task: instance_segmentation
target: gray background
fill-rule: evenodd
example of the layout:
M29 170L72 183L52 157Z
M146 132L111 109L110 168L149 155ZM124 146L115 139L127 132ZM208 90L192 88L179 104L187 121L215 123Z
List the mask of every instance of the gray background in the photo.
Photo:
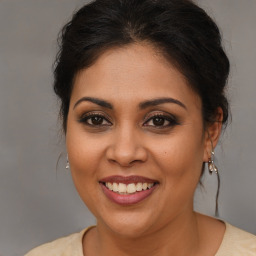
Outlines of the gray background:
M69 172L65 170L65 153L64 140L59 131L57 103L51 87L52 81L52 64L56 51L56 36L61 27L68 21L74 11L87 1L72 0L0 0L0 147L0 256L21 256L29 249L40 244L77 231L95 222L93 218L80 200L73 186ZM256 115L255 90L256 76L256 28L256 0L200 0L199 2L218 23L224 35L225 47L231 60L232 68L228 94L231 101L231 108L233 115L233 121L224 134L218 147L216 154L221 175L222 184L220 198L220 210L221 218L232 224L256 234L256 187L255 156L256 140L255 135ZM205 190L198 189L195 204L196 209L210 215L214 215L214 199L216 188L216 177L207 175L204 178ZM60 160L56 169L57 160L60 155Z

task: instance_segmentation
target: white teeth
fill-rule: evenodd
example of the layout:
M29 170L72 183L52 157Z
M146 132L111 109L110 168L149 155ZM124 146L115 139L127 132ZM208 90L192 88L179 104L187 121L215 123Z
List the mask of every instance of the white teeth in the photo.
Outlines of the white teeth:
M118 184L117 183L113 183L113 190L114 192L118 192L119 191L118 186ZM108 183L105 185L109 188L107 185L108 184L110 183Z
M132 184L128 184L127 187L127 193L135 193L136 191L136 186L133 182Z
M144 190L148 189L147 188L148 183L147 185L147 183L143 183L142 188Z
M153 187L154 184L152 183L148 183L147 188L151 189L149 188Z
M105 185L111 190L113 190L113 186L112 183L109 182Z
M119 192L122 193L126 193L127 191L127 186L125 184L121 183L119 183Z
M121 183L114 183L108 182L104 185L110 190L118 193L125 194L131 194L136 192L136 191L140 192L140 191L149 189L153 187L154 185L154 183L136 183L138 184L133 183L127 184L128 185Z
M137 183L136 188L137 191L142 191L142 183Z

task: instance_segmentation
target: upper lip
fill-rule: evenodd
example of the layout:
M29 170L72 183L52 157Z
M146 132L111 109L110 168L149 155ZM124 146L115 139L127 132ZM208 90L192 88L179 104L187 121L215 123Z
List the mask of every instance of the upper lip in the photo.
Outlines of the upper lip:
M112 176L109 176L102 179L98 182L105 183L109 182L112 183L121 183L125 184L136 183L158 183L158 181L156 180L151 179L146 177L133 175L131 176L125 176L116 175Z

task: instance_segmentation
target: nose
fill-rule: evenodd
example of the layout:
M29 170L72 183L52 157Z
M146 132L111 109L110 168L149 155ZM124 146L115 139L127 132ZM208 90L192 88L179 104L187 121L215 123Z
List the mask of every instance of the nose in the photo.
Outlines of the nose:
M147 155L147 151L145 147L143 145L143 141L140 135L130 129L126 128L127 129L121 129L113 134L112 140L110 145L107 149L106 153L107 159L111 162L117 163L118 164L123 167L129 167L135 164L136 163L142 163L146 161L148 156Z

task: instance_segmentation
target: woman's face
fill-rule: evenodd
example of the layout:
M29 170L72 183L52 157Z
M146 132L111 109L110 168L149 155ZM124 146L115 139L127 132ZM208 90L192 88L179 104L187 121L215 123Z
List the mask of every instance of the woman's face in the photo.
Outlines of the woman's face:
M152 46L144 44L132 44L125 47L108 50L90 67L80 72L76 77L70 103L67 125L66 141L72 175L76 187L82 199L96 217L99 225L107 227L120 234L131 236L137 236L150 233L172 223L177 217L186 216L192 213L193 205L193 194L200 177L203 161L207 161L206 138L203 126L201 101L197 94L188 86L182 74L165 60Z

